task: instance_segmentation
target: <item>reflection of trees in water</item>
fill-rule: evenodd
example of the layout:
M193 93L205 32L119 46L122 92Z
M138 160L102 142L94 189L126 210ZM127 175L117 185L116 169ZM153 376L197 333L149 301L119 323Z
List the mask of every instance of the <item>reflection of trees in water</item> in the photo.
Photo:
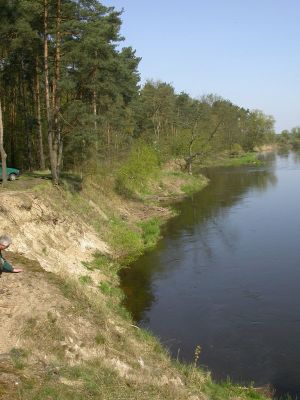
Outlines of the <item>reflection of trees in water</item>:
M272 164L271 163L276 161L276 153L274 152L266 152L262 153L259 153L257 157L259 160L264 162L268 162L268 164Z
M290 154L290 150L288 146L286 147L280 147L277 152L278 155L283 158L288 158Z
M249 191L256 191L261 192L265 191L271 186L276 185L277 179L273 172L265 169L255 168L250 169L240 168L232 169L210 169L205 172L211 182L207 187L198 194L176 205L179 216L169 221L164 228L164 239L160 241L157 248L143 256L129 268L121 272L121 284L126 296L124 304L130 311L136 321L140 321L145 311L149 310L155 298L152 289L152 280L155 275L165 273L170 269L174 269L180 262L185 251L193 252L200 247L204 258L211 259L214 254L209 236L212 228L216 237L227 248L234 250L238 233L232 226L226 225L224 221L231 207L243 200ZM169 247L172 251L171 257L167 251ZM171 240L173 246L169 245Z
M207 221L216 220L223 217L228 213L228 209L242 200L249 191L265 192L271 186L277 185L277 179L273 172L261 169L249 170L238 169L224 171L215 169L207 171L207 175L210 180L210 184L201 192L190 199L188 199L177 207L180 214L178 218L171 220L168 226L167 232L172 234L183 227L192 227L197 230L197 225Z
M299 164L300 162L300 150L296 151L292 153L293 162Z

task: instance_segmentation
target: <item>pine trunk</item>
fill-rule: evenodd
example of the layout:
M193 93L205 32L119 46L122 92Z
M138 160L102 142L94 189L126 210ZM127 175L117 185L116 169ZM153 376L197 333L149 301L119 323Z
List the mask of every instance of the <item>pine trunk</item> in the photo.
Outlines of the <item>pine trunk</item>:
M93 99L92 103L93 107L93 113L95 121L94 122L94 128L96 132L97 130L97 97L96 90L93 90Z
M50 102L49 72L48 47L48 0L44 0L44 64L45 86L45 92L46 112L47 118L48 140L49 154L50 164L51 168L52 180L54 184L58 184L57 164L56 159L56 155L53 147L54 141L53 133L52 112Z
M1 157L2 173L2 184L4 187L7 181L6 166L6 161L7 155L4 149L4 134L3 123L2 114L1 99L0 101L0 153Z
M61 59L61 0L57 0L56 19L56 37L55 60L55 73L53 87L53 95L54 117L54 148L56 163L56 168L57 180L59 180L60 169L62 161L62 148L63 150L61 131L59 116L60 108L60 96L59 83L60 79Z
M13 89L12 94L12 100L10 116L10 161L12 165L12 166L16 166L15 147L15 140L16 120L16 99L15 92Z
M39 163L40 169L45 170L45 159L44 154L43 137L42 130L41 117L41 113L40 92L40 86L38 68L38 62L36 59L36 64L35 85L35 94L36 112L37 130L37 134L39 153Z

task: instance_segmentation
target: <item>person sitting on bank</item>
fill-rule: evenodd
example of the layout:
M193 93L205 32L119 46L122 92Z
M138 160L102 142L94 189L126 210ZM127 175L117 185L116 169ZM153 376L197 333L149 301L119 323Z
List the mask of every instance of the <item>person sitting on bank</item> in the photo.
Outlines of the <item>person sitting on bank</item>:
M0 273L2 272L6 272L17 273L22 272L22 269L19 269L13 268L11 264L5 259L1 253L2 250L5 250L11 245L12 241L10 237L6 235L2 235L1 237L0 235Z

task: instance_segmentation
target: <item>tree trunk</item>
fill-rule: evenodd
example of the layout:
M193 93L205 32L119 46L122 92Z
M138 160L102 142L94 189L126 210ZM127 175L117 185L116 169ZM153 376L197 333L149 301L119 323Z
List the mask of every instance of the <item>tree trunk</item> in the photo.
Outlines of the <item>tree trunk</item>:
M38 72L38 61L36 58L36 64L35 85L35 94L36 110L37 132L38 143L39 153L39 163L40 169L45 170L45 159L44 155L43 136L42 132L41 115L40 93L39 73Z
M54 149L56 156L56 170L58 179L59 179L60 169L62 158L62 142L60 121L59 117L60 107L60 91L59 87L61 64L61 0L57 0L56 19L56 37L55 60L55 72L53 90L54 116L54 132L55 138L54 145Z
M188 172L191 176L192 174L192 162L190 158L188 161Z
M0 102L0 153L1 157L2 173L2 185L5 186L7 181L6 166L6 161L7 155L4 149L4 136L3 123L2 114L1 99Z
M188 172L191 176L192 174L192 168L193 156L192 152L193 146L195 139L194 129L193 128L192 135L189 145L189 155L186 161L187 165Z
M47 119L48 139L49 155L51 170L52 180L54 184L58 184L57 163L56 155L53 147L54 141L52 117L52 112L50 102L49 74L48 48L48 0L44 0L44 64L45 86L45 93L46 111Z
M31 172L33 169L33 164L32 149L31 134L30 136L31 130L28 124L29 119L28 116L28 109L26 100L27 100L25 85L25 82L24 71L22 71L22 75L23 79L21 89L22 93L23 105L24 120L24 124L23 124L26 137L26 149L27 167ZM23 66L22 64L22 68L23 70Z
M15 140L16 120L16 101L15 90L13 90L11 95L12 97L12 101L10 117L10 161L12 165L12 166L16 166L15 149Z
M93 98L92 102L93 108L94 122L94 128L96 132L97 130L97 96L95 88L93 91Z

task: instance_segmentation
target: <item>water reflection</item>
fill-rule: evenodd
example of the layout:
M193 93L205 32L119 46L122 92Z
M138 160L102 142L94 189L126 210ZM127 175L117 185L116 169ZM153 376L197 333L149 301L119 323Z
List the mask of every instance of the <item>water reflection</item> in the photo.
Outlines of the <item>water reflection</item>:
M190 198L186 199L183 203L175 204L174 207L179 214L176 218L171 219L163 228L163 238L154 251L147 253L129 267L121 271L121 286L125 293L125 305L130 311L134 319L138 322L143 319L144 312L150 309L152 303L155 299L152 289L152 279L154 275L173 268L181 260L183 252L191 250L186 248L186 241L182 241L183 237L197 237L196 246L200 244L207 258L212 259L214 255L209 235L210 226L213 225L220 239L229 250L233 250L239 232L233 227L224 225L223 221L227 215L227 210L237 203L242 203L244 197L250 191L264 192L270 186L276 185L277 179L272 166L258 167L230 168L226 169L222 168L207 169L202 171L209 179L210 183L204 190ZM166 259L161 257L170 241L176 242L172 246L172 258ZM274 153L264 156L265 160L274 161ZM190 244L194 245L191 239Z

